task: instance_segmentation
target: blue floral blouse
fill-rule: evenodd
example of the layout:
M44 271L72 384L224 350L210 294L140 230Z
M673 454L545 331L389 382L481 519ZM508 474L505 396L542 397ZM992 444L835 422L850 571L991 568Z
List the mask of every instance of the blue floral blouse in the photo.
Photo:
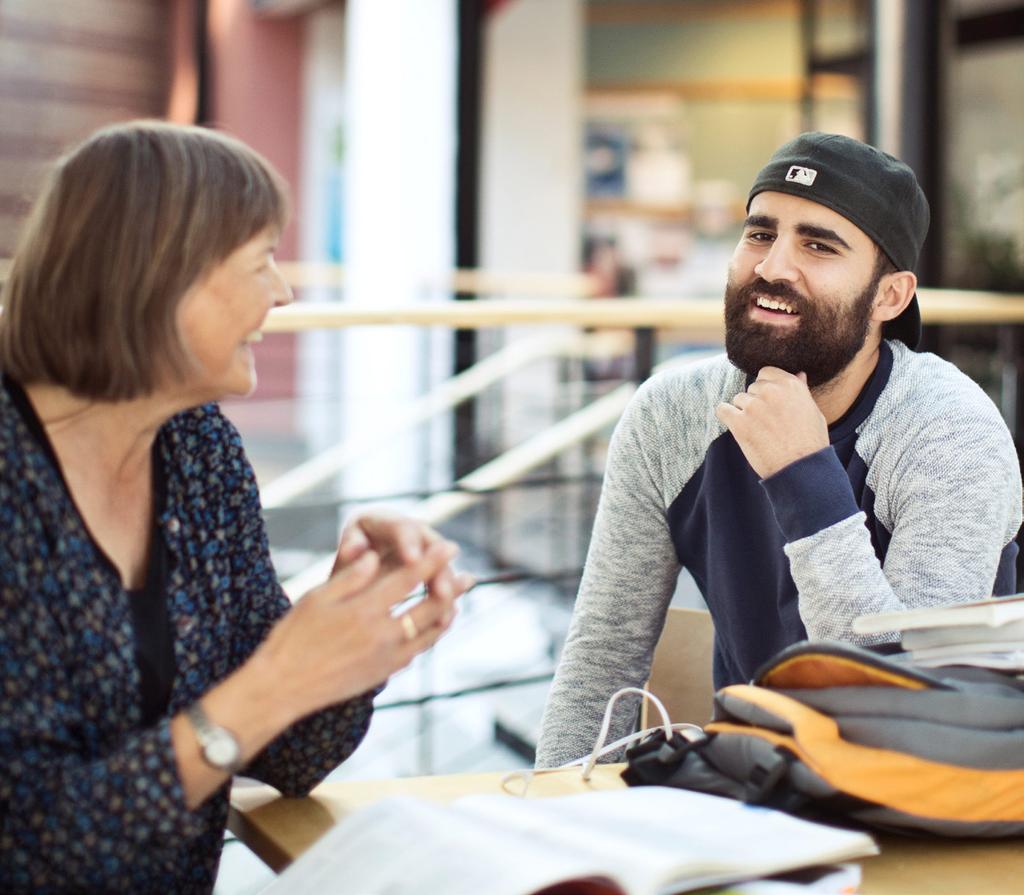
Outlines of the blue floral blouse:
M208 893L215 879L228 808L227 784L193 812L186 807L170 739L170 719L242 664L289 606L271 565L255 479L235 429L213 404L177 415L160 430L157 443L168 491L157 521L168 548L167 598L177 668L167 716L154 726L143 727L139 676L128 596L110 565L103 561L52 464L27 429L6 391L0 391L0 892L55 892ZM303 795L352 752L365 734L373 708L370 693L302 720L274 741L243 771L291 795Z

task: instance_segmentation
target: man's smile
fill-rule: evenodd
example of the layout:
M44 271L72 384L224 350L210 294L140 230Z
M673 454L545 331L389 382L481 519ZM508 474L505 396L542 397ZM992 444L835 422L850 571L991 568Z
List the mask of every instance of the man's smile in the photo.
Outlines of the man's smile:
M788 303L774 299L762 296L758 296L755 301L757 307L768 309L775 311L781 311L787 314L796 314L798 313L794 307Z
M749 315L752 320L767 322L776 325L797 325L800 314L794 305L782 299L773 296L755 293L751 303Z

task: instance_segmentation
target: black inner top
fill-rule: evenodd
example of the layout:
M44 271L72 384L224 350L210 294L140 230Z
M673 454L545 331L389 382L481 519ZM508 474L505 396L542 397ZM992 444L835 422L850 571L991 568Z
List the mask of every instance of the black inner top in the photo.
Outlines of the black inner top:
M126 589L134 632L136 660L139 668L143 724L149 727L165 714L168 706L175 672L174 647L166 598L166 587L169 565L168 551L159 526L159 515L166 501L166 480L162 462L155 441L152 450L153 512L145 582L142 588ZM30 432L53 465L73 505L74 501L46 431L19 382L4 373L2 384ZM82 519L83 526L102 561L119 580L120 575L114 564L96 541Z

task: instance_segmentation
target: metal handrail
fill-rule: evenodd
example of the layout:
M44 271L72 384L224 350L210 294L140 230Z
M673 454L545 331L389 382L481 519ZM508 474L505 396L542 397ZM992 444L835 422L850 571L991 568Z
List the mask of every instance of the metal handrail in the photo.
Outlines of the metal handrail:
M471 507L493 489L521 477L571 447L582 442L616 421L622 413L636 389L635 383L627 382L512 448L458 480L458 490L437 494L425 499L409 510L408 514L436 526ZM283 589L294 600L329 577L335 555L325 553L302 571L283 582ZM696 362L717 353L717 351L703 351L668 360L658 366L657 371Z
M388 421L370 431L357 434L324 450L261 487L261 499L265 509L281 507L314 488L355 461L366 456L401 433L469 399L473 398L514 371L536 361L551 358L606 356L613 351L621 353L629 349L624 341L610 333L586 335L577 331L559 331L513 342L459 374L448 379L398 412L390 415Z

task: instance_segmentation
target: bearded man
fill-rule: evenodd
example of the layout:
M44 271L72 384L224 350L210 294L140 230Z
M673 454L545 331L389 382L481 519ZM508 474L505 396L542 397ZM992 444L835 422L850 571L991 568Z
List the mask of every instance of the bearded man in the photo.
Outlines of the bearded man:
M805 638L881 644L897 635L856 636L850 622L863 613L916 608L1014 592L1016 536L1021 520L1021 478L1012 438L990 399L956 368L933 355L913 352L921 336L914 269L930 220L927 202L910 167L875 148L842 136L808 132L780 148L758 175L750 192L743 231L730 265L725 302L727 356L654 376L637 392L613 436L593 535L570 630L544 715L538 766L554 767L591 751L608 698L621 687L643 685L681 567L690 571L712 614L715 630L713 673L716 687L750 680L758 666L782 648ZM619 700L608 742L629 732L636 717L636 701Z

